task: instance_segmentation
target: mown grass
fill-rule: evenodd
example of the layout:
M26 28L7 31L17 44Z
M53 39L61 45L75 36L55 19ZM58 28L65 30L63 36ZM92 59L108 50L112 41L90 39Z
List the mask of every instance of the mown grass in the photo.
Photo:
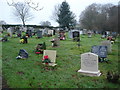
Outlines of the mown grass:
M31 38L28 39L28 44L20 44L19 42L19 38L10 38L9 36L9 41L7 42L3 42L2 45L2 69L3 75L6 80L9 87L12 88L118 88L120 83L116 84L108 82L106 79L106 75L109 70L116 71L118 71L118 45L120 42L118 41L114 44L112 46L112 53L109 53L108 55L109 63L104 63L106 62L100 63L99 64L99 70L101 71L102 75L99 77L94 77L84 76L81 74L77 72L80 68L80 54L88 52L92 51L91 50L91 46L96 45L100 45L100 42L107 39L100 39L100 35L93 36L92 38L88 38L87 35L81 35L81 38L80 47L77 47L77 43L72 41L73 40L68 38L64 41L60 41L60 46L55 48L51 47L51 43L49 40L53 38L51 37L44 37L40 39L36 39L35 36ZM44 55L37 55L34 53L34 49L37 44L42 42L46 42L47 49L50 50L56 50L57 52L57 56L56 60L57 66L55 67L48 67L43 65L41 60L43 56ZM16 57L17 56L20 49L25 49L29 54L29 58L24 60L17 60Z

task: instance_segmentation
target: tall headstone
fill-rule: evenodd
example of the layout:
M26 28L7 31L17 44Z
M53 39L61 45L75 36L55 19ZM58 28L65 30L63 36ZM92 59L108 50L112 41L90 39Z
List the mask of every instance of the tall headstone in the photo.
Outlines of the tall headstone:
M69 38L72 38L72 31L69 31L68 34Z
M99 70L98 69L98 55L97 55L93 53L88 52L88 53L81 54L81 69L77 71L85 75L92 76L100 76L101 74Z
M108 40L104 41L103 42L102 40L101 45L106 46L107 46L108 53L111 53L112 51L112 45L110 41Z

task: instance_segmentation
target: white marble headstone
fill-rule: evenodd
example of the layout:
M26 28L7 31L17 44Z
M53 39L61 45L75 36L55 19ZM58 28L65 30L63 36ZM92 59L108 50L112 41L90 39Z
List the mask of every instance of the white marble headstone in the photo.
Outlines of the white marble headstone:
M43 59L45 55L49 55L48 56L50 60L52 62L48 64L51 66L54 66L58 64L55 64L56 60L56 51L54 50L44 50L43 57Z
M81 54L81 69L77 71L85 75L92 76L100 76L101 74L99 70L98 69L98 55L97 55L93 53L89 52L87 53Z

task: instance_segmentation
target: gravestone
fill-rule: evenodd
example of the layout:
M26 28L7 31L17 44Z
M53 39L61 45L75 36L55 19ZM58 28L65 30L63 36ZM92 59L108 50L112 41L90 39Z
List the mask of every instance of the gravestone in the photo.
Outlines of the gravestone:
M102 58L106 58L107 56L107 46L100 46L99 51L99 56Z
M95 46L97 45L93 46L92 47L91 52L95 54L99 55L99 46Z
M21 37L21 31L19 30L17 30L17 36L20 37Z
M48 30L48 35L53 35L53 30Z
M28 58L28 52L26 50L22 49L21 48L18 55L20 56L16 57L18 59L25 59ZM21 58L19 58L19 57L20 57Z
M56 66L58 64L55 64L56 60L56 51L54 50L44 50L43 57L43 59L45 55L48 55L49 59L50 59L51 63L49 63L49 66Z
M73 31L73 38L78 37L80 36L79 31L75 31L74 33Z
M88 37L91 38L92 36L92 32L90 30L86 33L88 33Z
M4 31L3 30L2 25L0 25L0 32Z
M100 58L106 58L107 56L107 46L92 46L91 52L98 55Z
M7 30L7 31L10 36L11 38L13 33L12 31L12 27L9 27Z
M59 31L59 39L61 40L65 40L65 32L63 31Z
M113 38L116 38L117 36L117 32L112 32L111 34Z
M60 41L59 38L52 38L54 39L50 40L52 43L52 47L56 47L60 45Z
M32 37L32 30L28 29L26 32L27 35L28 33L28 37Z
M69 31L68 34L69 38L72 38L72 31Z
M69 38L73 38L72 39L76 37L80 37L80 31L78 30L72 30L68 32L68 33Z
M92 76L100 76L101 74L99 70L98 69L98 55L97 55L93 53L88 52L88 53L81 54L81 69L77 71L85 75Z
M87 34L87 29L83 29L83 35Z
M54 31L56 30L53 30L53 34L54 36L56 32Z
M37 36L38 38L42 38L42 31L38 30L37 30Z
M108 40L104 41L102 41L101 44L103 46L107 46L107 52L110 53L112 52L112 46L110 41Z

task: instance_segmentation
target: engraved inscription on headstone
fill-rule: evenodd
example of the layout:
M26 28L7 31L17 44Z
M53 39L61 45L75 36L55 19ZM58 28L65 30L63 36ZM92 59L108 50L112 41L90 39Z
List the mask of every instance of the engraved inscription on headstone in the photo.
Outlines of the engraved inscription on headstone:
M98 56L102 58L106 58L107 56L107 46L92 46L92 48L91 52L98 55Z
M97 55L93 53L89 53L91 52L87 53L81 54L81 69L77 71L85 75L92 76L100 76L101 73L100 72L98 69L98 55Z
M99 52L99 56L103 58L106 58L107 56L107 46L100 46Z

